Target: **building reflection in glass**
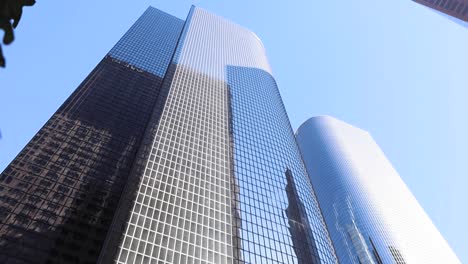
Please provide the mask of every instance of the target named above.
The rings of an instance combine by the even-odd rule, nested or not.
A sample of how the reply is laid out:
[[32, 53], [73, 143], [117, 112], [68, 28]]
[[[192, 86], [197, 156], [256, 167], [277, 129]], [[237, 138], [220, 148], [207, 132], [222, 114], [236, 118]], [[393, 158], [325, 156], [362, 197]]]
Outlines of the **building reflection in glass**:
[[311, 260], [314, 260], [314, 256], [318, 255], [317, 249], [313, 237], [310, 224], [306, 215], [306, 211], [303, 203], [301, 202], [291, 171], [287, 168], [285, 175], [287, 180], [286, 191], [288, 198], [288, 206], [285, 211], [289, 221], [289, 229], [295, 252], [298, 257], [298, 264], [310, 263]]
[[231, 103], [235, 177], [238, 182], [241, 230], [240, 234], [242, 243], [242, 260], [248, 263], [336, 263], [336, 257], [306, 172], [285, 110], [274, 79], [267, 68], [227, 66], [227, 76], [231, 97]]
[[346, 197], [343, 202], [333, 204], [334, 212], [336, 220], [335, 221], [336, 225], [335, 227], [341, 234], [341, 241], [346, 245], [350, 260], [354, 260], [358, 263], [362, 263], [371, 264], [378, 263], [378, 258], [377, 256], [378, 252], [375, 252], [376, 254], [371, 253], [370, 246], [372, 245], [367, 245], [372, 242], [367, 240], [367, 238], [356, 222], [354, 211], [350, 198]]

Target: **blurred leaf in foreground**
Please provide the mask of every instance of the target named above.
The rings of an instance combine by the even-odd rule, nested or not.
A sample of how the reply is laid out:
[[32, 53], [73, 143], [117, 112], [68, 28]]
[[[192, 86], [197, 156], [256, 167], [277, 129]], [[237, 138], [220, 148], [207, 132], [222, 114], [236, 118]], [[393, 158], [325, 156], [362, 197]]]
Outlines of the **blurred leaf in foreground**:
[[[2, 40], [3, 44], [7, 45], [13, 42], [14, 38], [14, 33], [13, 29], [17, 27], [21, 18], [22, 14], [22, 10], [24, 6], [31, 6], [35, 4], [35, 0], [0, 0], [0, 28], [4, 30], [4, 35]], [[2, 48], [0, 42], [0, 67], [5, 67], [5, 58], [3, 57]]]

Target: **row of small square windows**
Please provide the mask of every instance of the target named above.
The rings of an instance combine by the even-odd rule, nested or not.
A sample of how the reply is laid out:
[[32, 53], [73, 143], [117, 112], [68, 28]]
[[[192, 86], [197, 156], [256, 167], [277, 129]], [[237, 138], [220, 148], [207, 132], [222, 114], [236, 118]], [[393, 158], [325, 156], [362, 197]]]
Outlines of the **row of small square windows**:
[[166, 116], [162, 117], [162, 122], [166, 121], [166, 118], [172, 118], [171, 127], [168, 128], [173, 128], [177, 126], [183, 130], [187, 130], [193, 133], [202, 134], [207, 134], [207, 132], [213, 132], [214, 134], [225, 133], [228, 126], [227, 117], [227, 113], [211, 113], [205, 110], [199, 109], [190, 109], [185, 106], [181, 105], [174, 105], [171, 109], [171, 113]]
[[194, 185], [190, 187], [208, 184], [211, 187], [212, 191], [216, 191], [222, 193], [230, 190], [230, 179], [228, 174], [224, 174], [220, 172], [213, 170], [209, 170], [199, 171], [187, 168], [182, 165], [176, 165], [180, 167], [180, 169], [174, 169], [167, 167], [161, 166], [158, 168], [166, 168], [168, 169], [154, 170], [147, 169], [145, 173], [145, 177], [143, 179], [143, 183], [145, 186], [153, 188], [160, 184], [159, 182], [167, 183], [167, 179], [175, 179], [180, 180], [179, 187], [186, 186], [189, 184]]
[[[150, 155], [150, 161], [155, 163], [153, 167], [162, 162], [167, 162], [168, 160], [173, 163], [172, 159], [179, 160], [178, 164], [182, 162], [188, 165], [183, 166], [189, 166], [194, 168], [201, 165], [207, 168], [210, 164], [212, 168], [222, 166], [227, 166], [229, 162], [227, 158], [229, 152], [226, 153], [222, 146], [218, 146], [211, 148], [205, 147], [205, 144], [201, 145], [201, 144], [192, 142], [184, 144], [177, 143], [173, 141], [167, 140], [163, 143], [160, 143], [159, 148], [155, 148], [156, 155]], [[224, 147], [229, 147], [229, 145], [225, 145]]]
[[[169, 248], [173, 248], [175, 242], [179, 242], [191, 246], [207, 248], [207, 245], [211, 245], [210, 249], [217, 249], [219, 253], [229, 254], [231, 239], [230, 234], [217, 231], [215, 229], [209, 228], [200, 224], [196, 224], [192, 223], [191, 227], [196, 229], [194, 230], [188, 230], [188, 227], [181, 228], [177, 226], [160, 222], [157, 227], [149, 229], [145, 229], [130, 224], [122, 247], [134, 250], [139, 249], [140, 253], [144, 253], [140, 245], [161, 246]], [[178, 218], [183, 223], [187, 224], [190, 221]], [[173, 243], [167, 243], [169, 239]]]
[[[167, 250], [167, 255], [165, 249], [161, 248], [159, 254], [156, 258], [154, 255], [150, 256], [145, 256], [142, 254], [138, 254], [134, 252], [123, 250], [117, 263], [121, 263], [124, 264], [128, 263], [141, 264], [159, 264], [163, 263], [172, 264], [196, 264], [215, 263], [224, 264], [233, 263], [232, 257], [224, 256], [215, 252], [211, 251], [203, 251], [199, 250], [196, 254], [194, 250], [193, 254], [181, 254], [180, 252], [176, 251]], [[199, 255], [199, 258], [194, 256]]]
[[[186, 194], [181, 194], [184, 196], [180, 196], [161, 191], [158, 192], [158, 198], [154, 201], [155, 197], [153, 195], [151, 199], [141, 198], [144, 196], [140, 194], [138, 196], [136, 205], [139, 205], [138, 201], [147, 201], [150, 203], [142, 205], [150, 205], [150, 209], [155, 203], [157, 206], [161, 206], [161, 203], [173, 202], [176, 198], [180, 202], [185, 205], [190, 205], [194, 201], [202, 201], [209, 206], [205, 207], [210, 210], [214, 210], [215, 214], [222, 213], [229, 213], [229, 198], [222, 199], [224, 197], [214, 192], [204, 191], [204, 194], [202, 195], [187, 192]], [[210, 197], [217, 198], [221, 198], [220, 200], [210, 199]], [[225, 200], [228, 203], [220, 203]]]
[[[200, 183], [209, 184], [209, 186], [216, 187], [217, 192], [218, 191], [230, 190], [229, 176], [229, 172], [227, 168], [223, 172], [201, 166], [197, 166], [197, 169], [192, 169], [186, 166], [180, 165], [175, 166], [176, 168], [167, 167], [162, 165], [155, 165], [154, 170], [146, 169], [146, 175], [151, 176], [153, 180], [168, 179], [185, 180], [182, 183], [186, 182], [192, 184]], [[154, 183], [148, 187], [153, 187]]]
[[[225, 232], [206, 225], [198, 224], [184, 218], [176, 217], [168, 220], [172, 223], [168, 223], [159, 221], [152, 221], [148, 228], [129, 224], [125, 236], [128, 237], [123, 244], [123, 246], [128, 248], [130, 241], [136, 240], [148, 243], [158, 244], [161, 243], [160, 237], [164, 235], [168, 236], [172, 239], [178, 239], [183, 242], [189, 242], [192, 244], [197, 245], [196, 241], [203, 239], [205, 241], [211, 241], [210, 243], [216, 242], [218, 246], [221, 245], [227, 246], [231, 245], [231, 238], [230, 227]], [[183, 226], [181, 228], [178, 224]]]

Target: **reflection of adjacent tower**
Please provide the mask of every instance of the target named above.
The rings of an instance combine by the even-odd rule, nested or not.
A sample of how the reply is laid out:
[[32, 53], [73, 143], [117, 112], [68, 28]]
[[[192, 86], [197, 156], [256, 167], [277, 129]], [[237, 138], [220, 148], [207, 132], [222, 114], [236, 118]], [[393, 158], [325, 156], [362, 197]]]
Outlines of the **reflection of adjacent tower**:
[[349, 259], [353, 261], [357, 259], [357, 263], [374, 264], [375, 262], [369, 250], [366, 239], [363, 235], [361, 229], [360, 231], [355, 221], [354, 211], [348, 196], [344, 204], [340, 204], [334, 203], [334, 212], [336, 220], [336, 228], [341, 232], [342, 236], [343, 242], [348, 244]]
[[416, 200], [370, 135], [365, 131], [328, 116], [321, 116], [307, 120], [298, 130], [296, 136], [312, 183], [316, 193], [339, 259], [341, 263], [428, 263], [461, 263]]
[[[299, 264], [311, 263], [315, 263], [313, 256], [318, 255], [311, 231], [311, 226], [305, 214], [305, 209], [304, 205], [300, 200], [291, 172], [288, 168], [285, 173], [287, 181], [286, 190], [288, 201], [288, 206], [285, 211], [289, 222], [289, 229], [296, 254], [298, 256]], [[315, 246], [308, 246], [313, 245]]]
[[392, 246], [389, 246], [389, 248], [390, 252], [391, 252], [396, 264], [408, 264], [405, 261], [405, 260], [400, 251], [396, 248]]
[[347, 225], [346, 227], [348, 236], [351, 241], [355, 251], [357, 253], [358, 257], [359, 263], [368, 264], [373, 264], [375, 263], [372, 259], [365, 242], [365, 239], [359, 231], [359, 230], [355, 224], [353, 222], [353, 225]]

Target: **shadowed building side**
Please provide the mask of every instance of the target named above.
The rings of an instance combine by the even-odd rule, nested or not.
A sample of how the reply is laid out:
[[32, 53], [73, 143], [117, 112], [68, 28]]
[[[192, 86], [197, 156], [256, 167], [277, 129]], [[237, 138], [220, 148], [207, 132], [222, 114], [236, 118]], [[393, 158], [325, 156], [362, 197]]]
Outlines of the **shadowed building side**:
[[0, 237], [0, 258], [2, 263], [90, 263], [96, 260], [126, 182], [144, 131], [162, 80], [155, 76], [106, 57], [63, 105], [35, 136], [0, 176], [0, 204], [1, 216]]
[[448, 15], [464, 21], [468, 23], [468, 0], [412, 0], [418, 3], [434, 9]]
[[[123, 190], [139, 179], [132, 179], [132, 169], [146, 152], [142, 142], [150, 118], [153, 114], [153, 126], [158, 118], [158, 104], [164, 104], [166, 93], [161, 91], [162, 80], [167, 70], [183, 25], [184, 21], [149, 7], [132, 27], [18, 155], [0, 176], [0, 263], [96, 263], [100, 254], [111, 225], [115, 220], [115, 215]], [[127, 221], [129, 212], [118, 214], [119, 221]], [[149, 57], [138, 52], [144, 44]], [[148, 58], [156, 62], [148, 63]]]

